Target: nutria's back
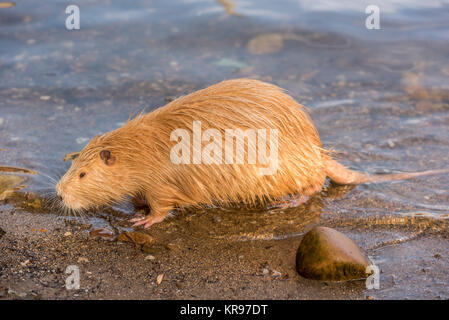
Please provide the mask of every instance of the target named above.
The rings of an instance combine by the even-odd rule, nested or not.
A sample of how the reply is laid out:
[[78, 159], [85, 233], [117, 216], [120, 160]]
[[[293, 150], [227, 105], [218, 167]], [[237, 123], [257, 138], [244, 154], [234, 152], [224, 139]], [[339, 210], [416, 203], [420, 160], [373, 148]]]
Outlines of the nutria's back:
[[[128, 135], [128, 127], [135, 126], [149, 134], [139, 138], [139, 145], [147, 143], [147, 148], [139, 150], [139, 163], [147, 173], [148, 181], [154, 189], [169, 183], [171, 190], [178, 190], [177, 195], [180, 204], [210, 203], [214, 200], [252, 202], [258, 198], [270, 196], [275, 198], [294, 193], [311, 194], [320, 189], [326, 177], [323, 152], [318, 134], [304, 108], [277, 86], [251, 79], [237, 79], [222, 82], [180, 98], [146, 115], [136, 118], [120, 129], [122, 135]], [[222, 164], [173, 164], [169, 157], [171, 149], [178, 142], [169, 140], [171, 133], [180, 128], [187, 130], [192, 137], [193, 121], [199, 121], [203, 132], [209, 129], [217, 129], [221, 135], [224, 147], [225, 129], [267, 129], [267, 139], [271, 129], [278, 129], [278, 170], [272, 174], [260, 175], [259, 168], [263, 165], [249, 165], [246, 158], [244, 164], [225, 164], [224, 153]], [[268, 140], [266, 144], [268, 154], [270, 145]], [[156, 174], [157, 178], [151, 177]]]

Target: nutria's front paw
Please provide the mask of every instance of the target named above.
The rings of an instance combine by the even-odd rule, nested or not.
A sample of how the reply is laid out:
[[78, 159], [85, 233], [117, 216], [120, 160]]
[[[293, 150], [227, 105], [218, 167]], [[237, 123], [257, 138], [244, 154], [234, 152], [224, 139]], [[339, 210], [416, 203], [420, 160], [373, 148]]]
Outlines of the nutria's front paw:
[[146, 215], [148, 216], [139, 215], [135, 218], [129, 220], [130, 222], [134, 222], [135, 223], [131, 226], [134, 227], [144, 225], [144, 228], [148, 228], [154, 224], [159, 222], [163, 221], [165, 217], [152, 214]]

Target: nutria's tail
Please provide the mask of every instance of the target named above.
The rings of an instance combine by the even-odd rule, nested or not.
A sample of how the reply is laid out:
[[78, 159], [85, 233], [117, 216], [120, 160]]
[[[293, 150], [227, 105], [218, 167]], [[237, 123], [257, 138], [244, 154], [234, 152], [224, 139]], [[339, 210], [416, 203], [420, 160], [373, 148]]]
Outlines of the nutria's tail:
[[329, 158], [326, 162], [327, 176], [335, 183], [345, 185], [353, 185], [365, 183], [376, 183], [392, 181], [409, 179], [422, 176], [433, 175], [437, 174], [448, 173], [449, 169], [433, 170], [419, 172], [407, 173], [390, 174], [380, 175], [365, 175], [361, 173], [351, 170], [342, 165], [336, 161]]

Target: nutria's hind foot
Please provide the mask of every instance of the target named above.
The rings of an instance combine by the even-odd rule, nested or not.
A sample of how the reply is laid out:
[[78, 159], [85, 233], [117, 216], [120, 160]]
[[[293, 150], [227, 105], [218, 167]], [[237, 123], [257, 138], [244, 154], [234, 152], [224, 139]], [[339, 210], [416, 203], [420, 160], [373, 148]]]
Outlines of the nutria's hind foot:
[[140, 214], [135, 217], [135, 218], [128, 220], [135, 223], [131, 226], [134, 227], [143, 226], [144, 228], [148, 228], [154, 224], [157, 223], [161, 222], [165, 219], [166, 215], [162, 214], [160, 214], [150, 213], [149, 215], [145, 216]]

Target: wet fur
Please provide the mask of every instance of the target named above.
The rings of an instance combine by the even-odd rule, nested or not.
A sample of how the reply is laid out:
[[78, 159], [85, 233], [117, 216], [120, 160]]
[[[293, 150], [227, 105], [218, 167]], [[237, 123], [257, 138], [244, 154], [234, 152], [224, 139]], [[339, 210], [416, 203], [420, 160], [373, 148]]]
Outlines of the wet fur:
[[[118, 129], [96, 137], [83, 149], [57, 187], [58, 193], [63, 195], [65, 205], [76, 209], [107, 204], [124, 199], [127, 195], [140, 199], [145, 199], [151, 207], [151, 215], [160, 221], [175, 207], [221, 204], [225, 205], [237, 202], [244, 202], [250, 205], [262, 202], [269, 202], [290, 194], [308, 196], [320, 190], [328, 176], [338, 183], [354, 183], [367, 182], [366, 176], [349, 170], [331, 159], [322, 147], [318, 133], [303, 107], [277, 86], [251, 79], [236, 79], [222, 82], [180, 98], [150, 113], [137, 116]], [[176, 143], [169, 140], [171, 132], [176, 129], [187, 129], [192, 137], [192, 121], [201, 121], [203, 131], [209, 128], [218, 129], [224, 138], [224, 129], [278, 129], [278, 169], [275, 175], [259, 175], [258, 165], [242, 164], [201, 165], [187, 164], [176, 165], [169, 160], [170, 150]], [[110, 166], [104, 164], [97, 154], [106, 148], [116, 157], [116, 162]], [[80, 180], [78, 175], [83, 170], [87, 172], [87, 176]]]

